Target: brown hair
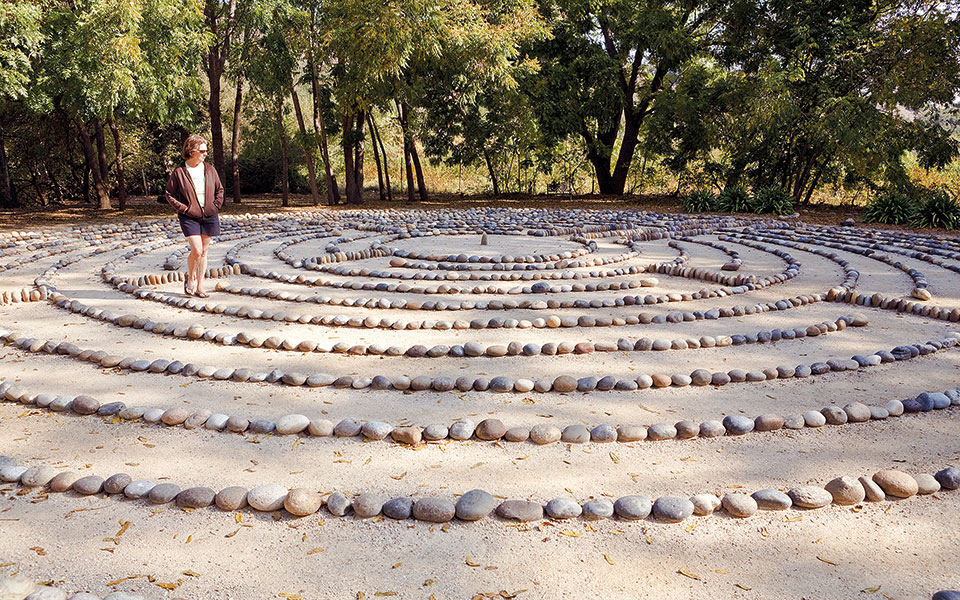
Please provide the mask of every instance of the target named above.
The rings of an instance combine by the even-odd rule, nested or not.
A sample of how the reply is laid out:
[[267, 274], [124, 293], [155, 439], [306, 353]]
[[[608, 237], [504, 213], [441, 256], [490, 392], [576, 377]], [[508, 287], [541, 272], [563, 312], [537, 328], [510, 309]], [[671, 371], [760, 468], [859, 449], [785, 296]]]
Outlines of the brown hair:
[[191, 135], [184, 141], [182, 149], [182, 157], [185, 159], [190, 158], [192, 152], [197, 150], [201, 145], [205, 145], [209, 146], [205, 138], [198, 134]]

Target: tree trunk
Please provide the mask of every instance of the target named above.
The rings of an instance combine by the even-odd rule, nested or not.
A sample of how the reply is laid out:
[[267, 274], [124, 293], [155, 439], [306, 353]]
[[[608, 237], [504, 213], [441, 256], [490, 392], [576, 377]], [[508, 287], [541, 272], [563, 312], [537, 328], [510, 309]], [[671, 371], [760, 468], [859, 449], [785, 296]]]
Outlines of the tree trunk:
[[104, 184], [100, 169], [98, 165], [98, 156], [86, 127], [81, 123], [77, 121], [77, 126], [82, 147], [86, 156], [88, 170], [93, 180], [95, 189], [99, 200], [99, 208], [102, 210], [109, 210], [112, 208], [110, 200], [109, 192]]
[[308, 171], [308, 176], [313, 205], [316, 206], [320, 205], [319, 193], [317, 185], [315, 167], [315, 159], [313, 145], [309, 140], [302, 113], [298, 94], [294, 85], [291, 83], [290, 90], [302, 142], [302, 146], [305, 152]]
[[405, 115], [402, 104], [398, 100], [396, 103], [398, 114], [398, 121], [400, 125], [403, 143], [403, 167], [406, 176], [407, 190], [407, 200], [410, 204], [416, 202], [416, 196], [414, 184], [412, 164], [410, 148], [411, 147], [410, 138], [408, 134]]
[[112, 132], [115, 144], [116, 158], [117, 183], [119, 210], [123, 211], [126, 207], [127, 196], [124, 179], [124, 171], [122, 159], [122, 150], [120, 134], [114, 120], [110, 120], [108, 123]]
[[356, 119], [356, 133], [354, 137], [355, 142], [354, 171], [357, 184], [358, 193], [362, 196], [364, 183], [364, 176], [363, 169], [365, 146], [364, 119], [365, 114], [362, 110], [358, 112]]
[[237, 77], [233, 124], [232, 125], [231, 158], [232, 184], [232, 189], [233, 203], [241, 205], [240, 181], [238, 160], [239, 140], [239, 131], [242, 112], [241, 110], [243, 95], [242, 91], [244, 78], [242, 74]]
[[368, 128], [370, 132], [377, 173], [378, 183], [379, 198], [381, 202], [387, 201], [387, 197], [384, 185], [383, 169], [381, 163], [379, 149], [377, 143], [376, 132], [373, 125], [372, 117], [372, 113], [368, 113], [367, 120]]
[[283, 122], [283, 99], [280, 97], [277, 104], [278, 130], [281, 143], [281, 157], [282, 169], [281, 180], [282, 206], [285, 207], [289, 206], [289, 170], [288, 151], [286, 134]]
[[16, 200], [14, 195], [13, 184], [9, 172], [9, 167], [5, 149], [4, 130], [0, 122], [0, 207], [7, 208], [18, 208], [19, 204]]
[[46, 161], [44, 161], [44, 168], [48, 178], [49, 178], [56, 195], [58, 204], [63, 204], [65, 200], [62, 186], [56, 177], [55, 174]]
[[314, 109], [314, 130], [319, 134], [321, 156], [324, 163], [327, 199], [330, 206], [340, 204], [340, 195], [337, 183], [333, 175], [330, 162], [327, 135], [319, 91], [318, 74], [317, 64], [313, 58], [311, 44], [311, 57], [312, 89]]
[[82, 183], [83, 195], [84, 201], [87, 205], [91, 203], [90, 192], [90, 169], [88, 164], [85, 160], [84, 165]]
[[409, 116], [409, 107], [404, 103], [399, 104], [399, 111], [401, 115], [401, 123], [405, 144], [405, 152], [408, 152], [413, 164], [416, 173], [417, 183], [420, 199], [423, 202], [427, 202], [428, 198], [422, 170], [416, 145], [409, 127], [408, 114]]
[[99, 119], [93, 119], [98, 161], [101, 181], [106, 185], [106, 181], [109, 174], [109, 170], [107, 165], [106, 152], [106, 148], [102, 121]]
[[226, 23], [222, 23], [222, 3], [214, 0], [206, 0], [204, 11], [207, 25], [213, 36], [213, 42], [209, 48], [205, 64], [210, 91], [208, 106], [211, 125], [211, 146], [213, 151], [214, 165], [222, 182], [226, 178], [223, 141], [222, 115], [220, 103], [221, 79], [229, 52], [233, 27], [235, 22], [236, 0], [229, 0]]
[[375, 136], [374, 142], [375, 148], [379, 144], [380, 154], [382, 156], [384, 172], [385, 184], [388, 201], [393, 202], [392, 189], [389, 174], [389, 162], [385, 150], [380, 133], [372, 114], [370, 116], [370, 126], [374, 136]]
[[488, 171], [492, 184], [495, 197], [500, 195], [500, 190], [498, 181], [495, 173], [493, 167], [491, 159], [488, 152], [487, 148], [483, 148], [483, 154]]
[[346, 200], [348, 204], [360, 204], [362, 201], [362, 196], [357, 188], [357, 181], [354, 162], [354, 156], [352, 140], [353, 134], [354, 114], [342, 114], [342, 146], [345, 168], [345, 176]]

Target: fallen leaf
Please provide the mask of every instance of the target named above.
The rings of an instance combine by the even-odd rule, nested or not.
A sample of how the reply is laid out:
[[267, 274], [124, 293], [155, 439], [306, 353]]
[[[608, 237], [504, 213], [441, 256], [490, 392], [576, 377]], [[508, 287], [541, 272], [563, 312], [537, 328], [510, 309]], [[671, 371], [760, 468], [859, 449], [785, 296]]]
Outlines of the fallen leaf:
[[44, 556], [47, 554], [43, 548], [38, 546], [37, 546], [29, 548], [29, 549], [35, 551], [38, 556]]
[[579, 537], [582, 535], [578, 532], [572, 531], [561, 531], [560, 534], [565, 536], [572, 537]]
[[307, 551], [307, 553], [305, 554], [309, 555], [307, 556], [323, 552], [327, 549], [321, 547], [317, 547]]
[[865, 588], [861, 590], [860, 589], [861, 593], [869, 594], [873, 594], [879, 591], [881, 587], [882, 586], [878, 585], [877, 586], [869, 588]]
[[830, 560], [821, 557], [821, 556], [817, 555], [816, 558], [822, 562], [834, 566], [838, 566], [838, 563], [836, 563]]
[[724, 569], [716, 569], [712, 571], [715, 573], [725, 575], [723, 574], [728, 574], [728, 570]]
[[477, 567], [481, 566], [481, 563], [474, 562], [470, 556], [465, 557], [465, 563], [469, 566], [473, 567]]
[[121, 523], [121, 527], [120, 529], [114, 537], [119, 537], [125, 533], [130, 526], [132, 524], [128, 521], [125, 521]]
[[620, 459], [615, 453], [611, 452], [610, 451], [609, 455], [611, 459], [615, 464], [619, 464], [620, 463]]
[[155, 585], [164, 589], [170, 590], [174, 590], [178, 588], [179, 587], [179, 583], [165, 583], [159, 582], [154, 584]]
[[402, 566], [402, 562], [398, 562], [392, 566], [392, 569], [395, 569], [401, 566]]
[[237, 534], [240, 530], [239, 528], [234, 531], [224, 536], [226, 538], [231, 538]]
[[393, 591], [389, 591], [385, 592], [376, 592], [373, 596], [379, 597], [383, 597], [398, 596], [397, 592]]
[[793, 517], [784, 517], [783, 516], [782, 521], [786, 523], [798, 522], [802, 520], [802, 515], [797, 515]]
[[198, 573], [194, 571], [190, 570], [189, 570], [182, 571], [182, 574], [185, 575], [192, 577], [198, 577], [202, 576]]
[[700, 581], [701, 579], [699, 576], [685, 569], [685, 567], [681, 567], [677, 572], [677, 573], [689, 578]]
[[437, 580], [433, 579], [428, 579], [423, 583], [423, 587], [427, 587], [435, 584]]
[[278, 593], [278, 596], [282, 598], [286, 598], [288, 600], [303, 600], [303, 596], [299, 595], [284, 593]]
[[403, 479], [407, 473], [406, 471], [399, 475], [391, 475], [390, 477], [393, 479], [398, 481]]
[[611, 565], [614, 565], [615, 563], [608, 553], [604, 553], [603, 556], [606, 562]]
[[746, 591], [750, 591], [753, 589], [740, 583], [736, 583], [735, 586]]

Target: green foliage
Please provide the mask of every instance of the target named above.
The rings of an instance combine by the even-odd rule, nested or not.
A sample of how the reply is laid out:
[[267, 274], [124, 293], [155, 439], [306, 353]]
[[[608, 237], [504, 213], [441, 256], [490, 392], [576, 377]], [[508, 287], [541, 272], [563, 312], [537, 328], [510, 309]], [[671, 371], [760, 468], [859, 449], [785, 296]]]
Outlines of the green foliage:
[[923, 199], [916, 212], [914, 224], [923, 227], [953, 229], [960, 226], [960, 205], [944, 190], [925, 190], [922, 195]]
[[753, 206], [750, 195], [745, 188], [737, 186], [732, 187], [728, 187], [721, 192], [717, 199], [717, 209], [721, 211], [734, 213], [741, 212], [753, 212]]
[[683, 200], [684, 208], [684, 212], [693, 213], [706, 212], [715, 210], [717, 203], [717, 198], [713, 192], [705, 189], [699, 189], [691, 192], [686, 195]]
[[793, 197], [788, 194], [781, 186], [770, 186], [755, 190], [751, 203], [753, 212], [760, 214], [786, 215], [794, 213]]
[[901, 225], [913, 222], [916, 214], [916, 204], [906, 194], [896, 191], [889, 191], [878, 196], [873, 197], [868, 203], [862, 217], [864, 222]]
[[41, 7], [37, 4], [30, 2], [5, 3], [0, 13], [0, 100], [5, 96], [9, 98], [22, 98], [26, 93], [30, 79], [31, 61], [36, 55], [42, 39], [40, 31]]

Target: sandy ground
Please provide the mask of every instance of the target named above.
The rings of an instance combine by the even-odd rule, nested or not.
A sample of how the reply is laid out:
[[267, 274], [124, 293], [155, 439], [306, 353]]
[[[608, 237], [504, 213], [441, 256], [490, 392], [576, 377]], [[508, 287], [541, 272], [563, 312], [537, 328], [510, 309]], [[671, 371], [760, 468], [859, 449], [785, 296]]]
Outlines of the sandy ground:
[[[742, 521], [721, 513], [672, 525], [653, 521], [541, 521], [518, 526], [498, 519], [445, 525], [334, 517], [325, 511], [301, 519], [245, 509], [236, 515], [210, 509], [189, 512], [111, 497], [35, 493], [0, 484], [0, 576], [17, 572], [71, 591], [135, 591], [149, 598], [468, 598], [480, 594], [525, 598], [926, 598], [939, 589], [960, 587], [960, 572], [954, 556], [960, 535], [951, 524], [960, 509], [960, 492], [809, 511], [763, 512]], [[721, 438], [630, 443], [536, 446], [530, 443], [448, 442], [411, 449], [387, 442], [218, 433], [53, 413], [7, 402], [0, 404], [0, 452], [27, 465], [42, 464], [104, 476], [123, 471], [137, 478], [216, 488], [274, 483], [329, 492], [376, 492], [391, 497], [452, 497], [477, 487], [506, 498], [549, 500], [697, 494], [820, 485], [839, 475], [864, 476], [889, 467], [920, 474], [960, 465], [960, 408], [859, 424]], [[206, 365], [353, 374], [541, 377], [691, 372], [694, 368], [747, 370], [852, 356], [942, 337], [960, 328], [948, 322], [832, 303], [713, 321], [603, 328], [385, 331], [245, 320], [138, 301], [100, 281], [100, 266], [123, 255], [129, 247], [82, 260], [60, 270], [53, 281], [63, 293], [92, 305], [172, 323], [287, 337], [396, 345], [573, 341], [724, 335], [814, 324], [856, 312], [869, 318], [869, 326], [773, 344], [676, 351], [466, 359], [351, 356], [221, 346], [116, 327], [42, 303], [0, 305], [0, 328], [138, 358], [172, 358]], [[180, 406], [272, 420], [289, 413], [422, 425], [496, 416], [507, 425], [642, 424], [721, 419], [726, 415], [791, 414], [854, 401], [876, 404], [958, 386], [960, 349], [858, 371], [740, 385], [561, 394], [424, 393], [296, 388], [106, 370], [66, 357], [24, 352], [0, 347], [0, 380], [16, 381], [34, 393], [90, 394], [102, 401], [163, 408]], [[210, 301], [316, 315], [391, 316], [412, 319], [537, 318], [550, 314], [619, 316], [726, 307], [827, 291], [844, 277], [837, 264], [811, 253], [789, 250], [803, 265], [798, 278], [746, 295], [652, 306], [597, 309], [419, 312], [320, 305], [214, 293]], [[880, 262], [838, 251], [861, 270], [859, 290], [907, 297], [913, 286], [908, 276]], [[437, 300], [440, 296], [312, 288], [246, 276], [230, 276], [230, 283], [340, 298], [400, 297]], [[566, 239], [499, 236], [489, 254], [553, 253], [577, 247]], [[928, 275], [936, 306], [960, 306], [960, 282], [954, 273], [928, 263], [903, 259]], [[272, 256], [279, 239], [248, 245], [239, 255], [246, 264], [286, 274], [300, 272]], [[476, 238], [457, 236], [402, 241], [407, 250], [479, 253]], [[743, 272], [766, 276], [782, 271], [786, 263], [771, 254], [727, 242], [744, 260]], [[117, 262], [123, 276], [158, 272], [175, 245]], [[0, 274], [0, 289], [27, 286], [59, 257], [50, 257]], [[729, 257], [715, 249], [687, 242], [688, 265], [716, 270]], [[658, 274], [659, 285], [632, 293], [692, 292], [715, 284]], [[644, 243], [642, 256], [621, 264], [642, 265], [676, 258], [678, 251], [660, 241]], [[291, 255], [320, 255], [330, 239], [318, 238], [286, 248]], [[616, 298], [631, 291], [550, 294], [553, 299]], [[625, 247], [599, 239], [597, 256], [619, 256]], [[211, 250], [210, 266], [220, 264], [232, 241]], [[388, 271], [387, 259], [369, 259], [355, 264]], [[504, 299], [483, 293], [470, 300]], [[182, 294], [173, 284], [156, 288]], [[362, 249], [369, 240], [342, 247]], [[330, 281], [352, 280], [322, 273]]]

